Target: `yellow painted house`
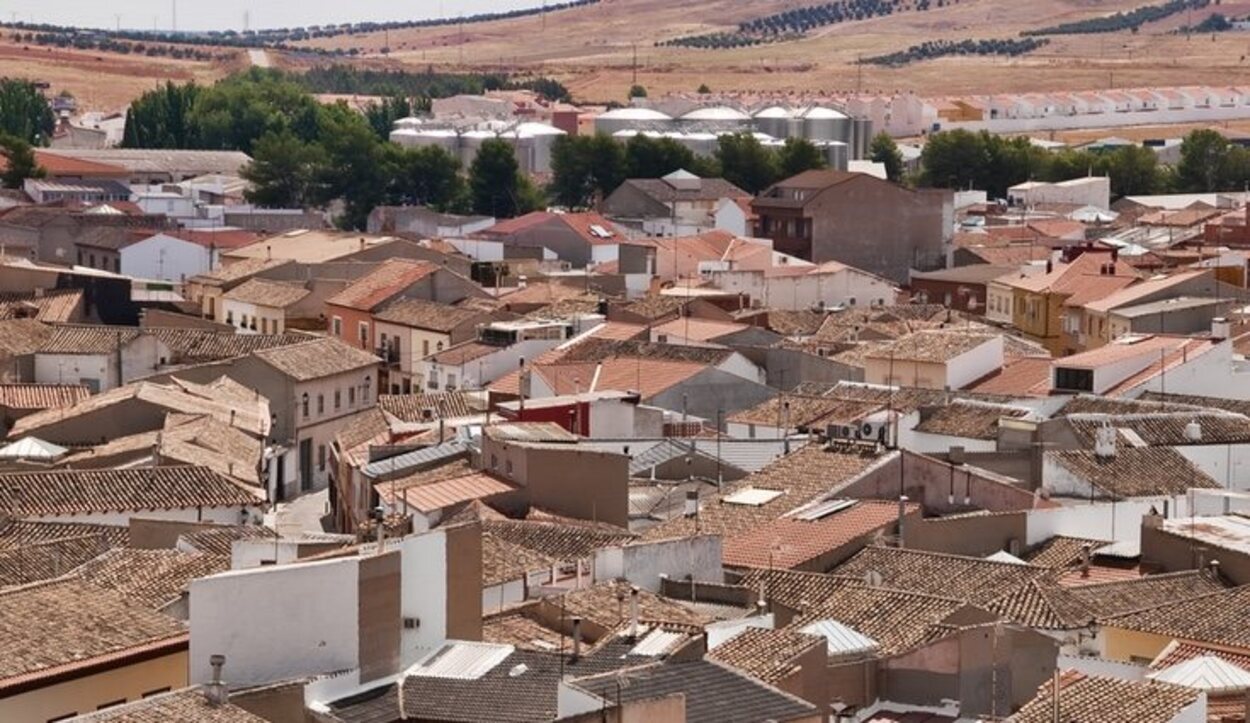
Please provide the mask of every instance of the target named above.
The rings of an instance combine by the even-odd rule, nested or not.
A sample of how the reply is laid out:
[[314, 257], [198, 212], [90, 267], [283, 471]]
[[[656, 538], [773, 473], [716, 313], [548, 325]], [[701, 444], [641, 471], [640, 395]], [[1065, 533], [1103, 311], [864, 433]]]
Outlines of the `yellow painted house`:
[[1070, 316], [1070, 310], [1080, 310], [1085, 304], [1113, 293], [1141, 280], [1136, 271], [1126, 264], [1117, 262], [1111, 253], [1088, 248], [1071, 262], [1055, 265], [1045, 274], [1004, 280], [1012, 292], [1012, 325], [1030, 339], [1043, 345], [1054, 355], [1066, 355], [1081, 350], [1072, 337], [1078, 329]]

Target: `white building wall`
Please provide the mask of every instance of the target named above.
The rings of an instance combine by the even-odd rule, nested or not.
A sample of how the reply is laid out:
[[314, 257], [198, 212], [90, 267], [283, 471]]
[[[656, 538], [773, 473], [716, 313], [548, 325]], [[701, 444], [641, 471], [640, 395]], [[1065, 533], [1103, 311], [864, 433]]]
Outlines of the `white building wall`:
[[458, 238], [448, 238], [445, 240], [462, 253], [477, 261], [491, 262], [504, 260], [504, 244], [500, 242], [476, 239]]
[[525, 601], [525, 586], [523, 578], [483, 587], [482, 600], [483, 613], [491, 613], [521, 602]]
[[48, 354], [40, 353], [35, 355], [34, 366], [35, 382], [43, 384], [84, 384], [100, 392], [117, 387], [117, 370], [115, 357], [111, 355], [94, 355]]
[[729, 199], [722, 199], [717, 208], [714, 215], [714, 225], [716, 229], [724, 230], [739, 236], [747, 236], [754, 230], [749, 228], [747, 215], [737, 203]]
[[414, 618], [419, 622], [416, 629], [404, 629], [401, 647], [401, 660], [412, 660], [417, 650], [440, 644], [447, 636], [447, 538], [444, 531], [436, 531], [430, 533], [406, 536], [400, 543], [402, 584], [401, 595], [401, 615], [405, 618]]
[[690, 579], [720, 583], [723, 579], [721, 537], [710, 535], [629, 545], [596, 551], [593, 566], [595, 580], [624, 579], [642, 589], [658, 593], [661, 587], [661, 576], [667, 576], [675, 580]]
[[190, 683], [201, 684], [211, 680], [210, 655], [226, 655], [229, 680], [257, 684], [358, 667], [358, 559], [349, 558], [217, 574], [191, 582], [190, 651]]
[[985, 343], [948, 361], [946, 365], [947, 373], [946, 384], [952, 389], [960, 389], [1002, 368], [1004, 360], [1004, 344], [1002, 336], [993, 336]]
[[120, 254], [122, 274], [139, 278], [180, 282], [198, 274], [208, 273], [215, 265], [217, 256], [204, 246], [163, 234], [159, 234], [122, 248]]
[[995, 452], [998, 444], [993, 440], [985, 440], [918, 432], [913, 429], [899, 429], [899, 446], [910, 451], [927, 454], [934, 453], [947, 453], [952, 446], [962, 446], [967, 452]]
[[1075, 500], [1067, 500], [1065, 505], [1057, 508], [1035, 509], [1027, 511], [1026, 530], [1026, 545], [1031, 546], [1044, 542], [1056, 535], [1119, 541], [1140, 544], [1141, 519], [1153, 508], [1161, 512], [1166, 501], [1173, 517], [1185, 515], [1185, 495], [1171, 497], [1136, 498], [1112, 503], [1108, 501], [1097, 501], [1092, 504]]
[[1183, 455], [1202, 471], [1227, 489], [1235, 491], [1250, 491], [1250, 444], [1213, 444], [1209, 445], [1189, 445], [1173, 447], [1176, 451]]

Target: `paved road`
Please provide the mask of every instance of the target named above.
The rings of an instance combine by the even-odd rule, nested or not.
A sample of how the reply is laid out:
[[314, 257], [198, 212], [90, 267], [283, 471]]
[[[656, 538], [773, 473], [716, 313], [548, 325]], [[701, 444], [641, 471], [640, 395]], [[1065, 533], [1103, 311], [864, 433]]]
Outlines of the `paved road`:
[[263, 68], [268, 68], [272, 67], [271, 58], [265, 49], [248, 49], [249, 60], [253, 66]]

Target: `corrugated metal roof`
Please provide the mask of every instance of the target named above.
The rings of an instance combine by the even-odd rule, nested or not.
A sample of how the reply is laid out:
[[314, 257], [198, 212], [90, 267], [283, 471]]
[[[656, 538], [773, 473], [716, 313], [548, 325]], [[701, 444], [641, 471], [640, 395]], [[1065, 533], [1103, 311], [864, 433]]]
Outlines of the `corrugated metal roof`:
[[1149, 675], [1154, 680], [1198, 689], [1211, 693], [1235, 693], [1250, 690], [1250, 672], [1242, 668], [1213, 655], [1197, 657]]
[[390, 458], [373, 462], [365, 466], [363, 472], [366, 477], [377, 478], [405, 472], [411, 469], [450, 459], [465, 453], [470, 449], [466, 441], [459, 439], [455, 439], [450, 441], [398, 455]]
[[873, 639], [836, 620], [828, 619], [812, 623], [800, 629], [800, 632], [824, 637], [827, 642], [828, 653], [834, 656], [873, 651], [879, 647], [879, 643]]
[[452, 642], [444, 645], [421, 659], [405, 672], [405, 677], [441, 678], [463, 680], [477, 680], [503, 662], [515, 652], [515, 646], [473, 642]]
[[725, 503], [756, 506], [761, 506], [770, 502], [785, 493], [781, 491], [748, 487], [733, 493], [724, 497], [722, 501]]
[[657, 627], [646, 635], [629, 651], [630, 655], [657, 657], [667, 654], [675, 647], [687, 638], [683, 633], [665, 631]]

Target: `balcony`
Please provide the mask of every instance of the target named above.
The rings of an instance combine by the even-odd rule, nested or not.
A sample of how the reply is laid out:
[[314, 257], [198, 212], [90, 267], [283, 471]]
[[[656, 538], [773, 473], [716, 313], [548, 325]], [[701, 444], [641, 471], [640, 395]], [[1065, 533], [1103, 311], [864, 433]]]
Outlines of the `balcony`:
[[375, 355], [381, 358], [386, 365], [394, 367], [398, 367], [400, 362], [400, 353], [397, 348], [387, 345], [375, 349]]

